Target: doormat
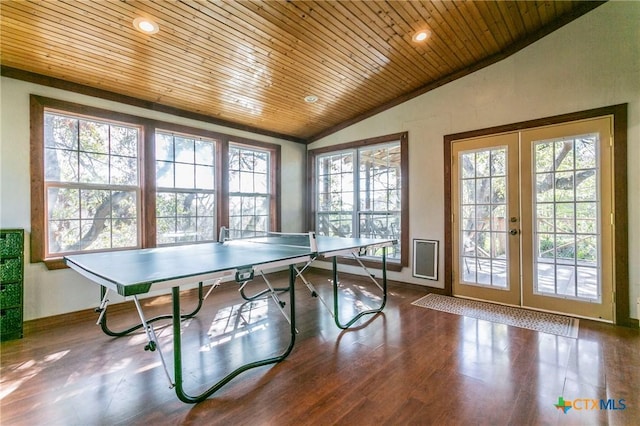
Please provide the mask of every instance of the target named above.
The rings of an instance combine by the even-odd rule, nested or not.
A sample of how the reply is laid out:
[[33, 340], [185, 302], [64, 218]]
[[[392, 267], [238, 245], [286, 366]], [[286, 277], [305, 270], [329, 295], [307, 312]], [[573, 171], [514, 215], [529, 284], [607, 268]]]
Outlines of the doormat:
[[525, 309], [478, 301], [433, 294], [429, 294], [411, 303], [417, 306], [488, 321], [571, 338], [578, 338], [579, 320], [575, 318]]

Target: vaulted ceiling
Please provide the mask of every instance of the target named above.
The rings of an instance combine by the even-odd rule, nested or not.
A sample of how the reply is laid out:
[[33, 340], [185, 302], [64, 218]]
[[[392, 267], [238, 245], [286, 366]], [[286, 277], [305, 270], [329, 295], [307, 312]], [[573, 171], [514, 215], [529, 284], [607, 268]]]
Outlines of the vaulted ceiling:
[[[123, 1], [87, 0], [43, 1], [1, 0], [1, 74], [183, 115], [301, 142], [309, 142], [504, 58], [602, 4], [594, 1], [233, 1], [169, 1], [163, 0]], [[155, 34], [145, 34], [134, 28], [133, 21], [139, 17], [151, 18], [160, 28]], [[418, 30], [427, 30], [430, 36], [420, 43], [412, 39]], [[318, 97], [315, 103], [304, 102], [308, 96]]]

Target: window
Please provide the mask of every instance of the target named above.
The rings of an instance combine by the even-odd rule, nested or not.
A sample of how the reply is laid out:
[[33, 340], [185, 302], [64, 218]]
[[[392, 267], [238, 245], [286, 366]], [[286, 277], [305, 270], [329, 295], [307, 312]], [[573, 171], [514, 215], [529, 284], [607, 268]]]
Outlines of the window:
[[216, 229], [215, 154], [216, 150], [215, 141], [158, 131], [155, 134], [156, 185], [156, 220], [158, 245], [195, 241], [215, 241]]
[[63, 256], [71, 253], [217, 241], [219, 226], [234, 228], [243, 236], [269, 230], [279, 231], [280, 146], [239, 138], [200, 129], [163, 122], [31, 95], [31, 262], [44, 261], [49, 269], [64, 268]]
[[314, 214], [312, 220], [319, 235], [348, 237], [385, 238], [395, 238], [401, 243], [387, 252], [388, 259], [406, 265], [402, 252], [407, 251], [406, 242], [406, 214], [408, 202], [407, 167], [407, 134], [403, 133], [369, 140], [356, 142], [312, 151], [312, 160], [314, 193], [312, 210]]
[[229, 148], [229, 225], [231, 237], [240, 237], [253, 236], [270, 230], [270, 207], [271, 195], [270, 174], [270, 153], [265, 150], [255, 149], [232, 144]]
[[[358, 150], [359, 186], [358, 190], [359, 200], [358, 220], [360, 237], [400, 239], [401, 221], [401, 169], [400, 142], [395, 142], [391, 144], [379, 146], [372, 148], [362, 148]], [[391, 252], [390, 257], [395, 258], [400, 257], [397, 249]]]
[[354, 210], [355, 182], [354, 173], [355, 152], [351, 150], [343, 153], [321, 155], [317, 157], [316, 163], [317, 177], [316, 181], [317, 195], [316, 231], [321, 235], [345, 237], [353, 237], [356, 230]]
[[44, 117], [45, 178], [44, 187], [46, 210], [45, 252], [47, 257], [63, 255], [72, 252], [92, 250], [139, 247], [140, 214], [139, 153], [140, 128], [50, 111]]

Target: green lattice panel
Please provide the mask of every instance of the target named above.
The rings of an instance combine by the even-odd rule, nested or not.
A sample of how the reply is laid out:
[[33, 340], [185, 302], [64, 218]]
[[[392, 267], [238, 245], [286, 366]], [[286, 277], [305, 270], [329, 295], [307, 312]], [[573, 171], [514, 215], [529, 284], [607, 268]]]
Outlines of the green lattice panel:
[[22, 283], [16, 283], [14, 284], [4, 284], [0, 285], [0, 306], [3, 308], [12, 307], [21, 305], [22, 293]]
[[0, 310], [0, 334], [4, 335], [13, 333], [17, 332], [21, 332], [22, 328], [22, 309], [20, 306], [19, 308], [5, 309]]
[[14, 258], [10, 259], [4, 259], [0, 260], [0, 283], [5, 283], [15, 281], [20, 281], [22, 278], [23, 271], [21, 258]]
[[23, 253], [23, 231], [0, 231], [0, 257], [4, 258], [9, 257], [20, 257]]

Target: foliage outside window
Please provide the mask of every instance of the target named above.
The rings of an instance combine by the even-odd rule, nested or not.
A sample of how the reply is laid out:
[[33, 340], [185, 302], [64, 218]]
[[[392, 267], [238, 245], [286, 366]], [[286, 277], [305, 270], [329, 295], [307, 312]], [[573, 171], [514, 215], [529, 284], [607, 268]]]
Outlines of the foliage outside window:
[[[534, 233], [536, 254], [535, 293], [554, 294], [599, 301], [601, 296], [598, 292], [598, 275], [601, 268], [599, 215], [600, 205], [598, 186], [600, 170], [598, 151], [600, 143], [597, 133], [579, 137], [537, 141], [534, 145], [535, 190], [536, 196], [534, 201], [535, 227]], [[567, 275], [571, 277], [574, 285], [569, 285], [562, 289], [556, 288], [553, 280], [548, 280], [549, 271], [555, 271], [557, 275]]]
[[460, 152], [459, 162], [462, 166], [460, 170], [461, 190], [461, 227], [460, 244], [463, 248], [461, 260], [464, 281], [476, 282], [489, 286], [506, 289], [507, 285], [506, 271], [507, 267], [508, 235], [506, 216], [508, 201], [508, 182], [506, 162], [508, 154], [508, 148], [504, 146], [488, 150], [476, 150]]
[[354, 213], [355, 173], [354, 168], [355, 152], [351, 150], [343, 153], [320, 155], [317, 159], [317, 198], [316, 229], [319, 235], [346, 237], [353, 237], [356, 230]]
[[[400, 142], [384, 146], [358, 150], [359, 178], [360, 185], [358, 189], [359, 201], [358, 221], [359, 227], [359, 233], [360, 237], [377, 238], [390, 238], [399, 239], [401, 230], [401, 190], [402, 186], [401, 171]], [[399, 258], [399, 249], [397, 245], [390, 253], [390, 258]]]
[[229, 220], [230, 236], [233, 238], [253, 236], [269, 231], [269, 219], [271, 194], [270, 181], [270, 151], [250, 148], [238, 145], [231, 145], [229, 149]]
[[[403, 242], [403, 199], [408, 192], [408, 188], [404, 188], [403, 172], [406, 168], [406, 151], [406, 145], [401, 142], [407, 138], [404, 134], [379, 139], [372, 143], [356, 143], [352, 146], [338, 146], [334, 151], [320, 152], [315, 155], [314, 175], [315, 228], [319, 235], [346, 237], [391, 238]], [[401, 261], [401, 243], [388, 250], [387, 255], [390, 260]], [[374, 257], [380, 257], [382, 252], [370, 253]]]
[[155, 132], [156, 183], [157, 187], [156, 200], [157, 245], [194, 241], [215, 241], [216, 233], [215, 155], [216, 149], [216, 141], [163, 132]]
[[46, 256], [62, 255], [66, 253], [93, 250], [139, 247], [140, 214], [139, 155], [140, 128], [54, 112], [46, 112], [44, 118], [45, 178], [44, 182], [47, 212], [46, 227]]

